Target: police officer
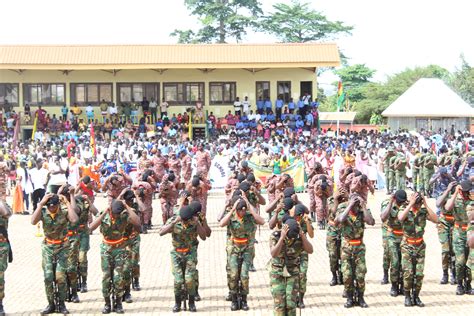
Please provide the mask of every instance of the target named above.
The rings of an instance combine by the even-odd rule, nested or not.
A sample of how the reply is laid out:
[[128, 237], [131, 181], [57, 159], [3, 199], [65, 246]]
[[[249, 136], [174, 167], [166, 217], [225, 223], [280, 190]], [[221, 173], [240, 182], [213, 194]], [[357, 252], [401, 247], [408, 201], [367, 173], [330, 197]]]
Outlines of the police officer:
[[[90, 231], [92, 232], [100, 226], [100, 231], [103, 237], [103, 240], [100, 247], [101, 259], [101, 265], [103, 274], [102, 281], [102, 292], [105, 303], [102, 313], [109, 314], [112, 310], [118, 313], [124, 313], [122, 305], [122, 300], [125, 289], [125, 264], [128, 259], [127, 242], [127, 228], [129, 224], [133, 225], [135, 229], [140, 229], [140, 219], [135, 212], [133, 208], [128, 205], [120, 194], [119, 199], [113, 200], [109, 208], [101, 213], [90, 225]], [[112, 307], [111, 293], [114, 303]]]
[[[31, 218], [31, 224], [35, 225], [41, 220], [45, 237], [42, 246], [42, 264], [44, 275], [45, 287], [48, 305], [41, 313], [46, 314], [54, 313], [57, 309], [60, 313], [65, 314], [69, 313], [65, 305], [66, 294], [67, 292], [66, 280], [67, 258], [69, 246], [67, 235], [68, 227], [69, 223], [73, 224], [78, 221], [78, 217], [75, 211], [76, 206], [73, 198], [70, 203], [63, 195], [59, 196], [55, 194], [49, 193], [41, 200]], [[57, 283], [58, 299], [58, 307], [55, 303], [54, 283]]]
[[303, 232], [300, 228], [296, 220], [292, 218], [287, 214], [282, 219], [283, 226], [281, 230], [278, 230], [271, 234], [270, 239], [270, 251], [271, 255], [270, 268], [270, 277], [271, 291], [274, 302], [274, 315], [282, 316], [287, 315], [296, 315], [296, 309], [298, 280], [300, 273], [300, 257], [303, 250], [310, 254], [313, 252], [313, 248]]
[[3, 300], [5, 295], [4, 291], [5, 285], [5, 279], [4, 275], [7, 268], [8, 264], [12, 262], [12, 253], [8, 236], [8, 221], [12, 214], [12, 211], [8, 204], [4, 200], [0, 200], [0, 316], [5, 315], [5, 312], [3, 306]]
[[[348, 204], [345, 208], [343, 204], [338, 207], [338, 214], [335, 220], [336, 224], [340, 225], [341, 233], [343, 238], [341, 248], [342, 269], [345, 291], [347, 296], [347, 300], [344, 306], [349, 308], [354, 306], [354, 290], [357, 290], [356, 301], [360, 307], [365, 308], [369, 307], [364, 300], [365, 284], [365, 275], [367, 271], [365, 260], [365, 245], [363, 242], [363, 237], [365, 228], [365, 224], [372, 226], [376, 223], [370, 212], [366, 207], [364, 200], [358, 194], [351, 194]], [[357, 289], [354, 288], [354, 280], [357, 285]]]
[[189, 299], [189, 311], [196, 312], [195, 300], [196, 290], [195, 277], [196, 269], [197, 249], [194, 245], [198, 236], [204, 240], [206, 237], [206, 233], [203, 227], [197, 218], [192, 208], [188, 205], [180, 208], [179, 213], [175, 213], [160, 230], [160, 237], [171, 232], [172, 238], [172, 245], [171, 256], [173, 273], [175, 281], [174, 283], [175, 305], [172, 312], [179, 312], [181, 309], [181, 304], [184, 296], [183, 287], [185, 287], [187, 294], [184, 300]]
[[[230, 229], [232, 242], [229, 265], [230, 267], [230, 281], [229, 288], [232, 298], [231, 310], [234, 311], [240, 308], [246, 312], [249, 308], [247, 302], [247, 296], [249, 292], [249, 269], [251, 264], [253, 251], [249, 248], [254, 247], [254, 243], [251, 243], [252, 234], [255, 225], [263, 225], [265, 221], [256, 211], [256, 209], [249, 201], [245, 194], [241, 194], [241, 198], [235, 202], [232, 209], [220, 222], [221, 228], [229, 225]], [[238, 306], [238, 296], [240, 293], [242, 301], [242, 306]], [[242, 288], [238, 289], [239, 277]], [[239, 289], [243, 292], [238, 293]], [[240, 256], [241, 261], [238, 260]]]
[[424, 242], [423, 237], [427, 219], [433, 223], [437, 223], [437, 216], [428, 205], [426, 197], [415, 191], [410, 198], [409, 203], [405, 209], [398, 214], [398, 220], [402, 223], [403, 231], [403, 237], [401, 245], [402, 264], [405, 301], [405, 307], [416, 305], [423, 308], [424, 304], [420, 299], [419, 294], [422, 287], [426, 245]]
[[402, 225], [398, 219], [398, 213], [404, 206], [408, 196], [404, 190], [397, 190], [391, 198], [382, 202], [381, 209], [381, 220], [387, 223], [387, 229], [388, 236], [387, 236], [391, 267], [390, 268], [390, 279], [392, 286], [390, 292], [391, 296], [395, 297], [402, 293], [402, 286], [399, 288], [400, 283], [402, 283], [401, 274], [401, 250], [400, 246], [403, 235]]

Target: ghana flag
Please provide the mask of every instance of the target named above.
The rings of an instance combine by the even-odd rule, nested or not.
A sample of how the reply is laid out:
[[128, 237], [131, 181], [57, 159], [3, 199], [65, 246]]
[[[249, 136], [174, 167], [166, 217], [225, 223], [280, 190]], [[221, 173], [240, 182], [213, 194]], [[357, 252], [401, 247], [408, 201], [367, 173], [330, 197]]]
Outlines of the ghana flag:
[[96, 151], [95, 138], [95, 134], [93, 125], [91, 122], [90, 127], [90, 145], [91, 153], [93, 157], [96, 157], [97, 153]]
[[343, 90], [343, 86], [341, 81], [339, 81], [338, 86], [337, 94], [338, 98], [337, 99], [337, 111], [339, 112], [341, 109], [341, 107], [345, 98], [345, 95]]

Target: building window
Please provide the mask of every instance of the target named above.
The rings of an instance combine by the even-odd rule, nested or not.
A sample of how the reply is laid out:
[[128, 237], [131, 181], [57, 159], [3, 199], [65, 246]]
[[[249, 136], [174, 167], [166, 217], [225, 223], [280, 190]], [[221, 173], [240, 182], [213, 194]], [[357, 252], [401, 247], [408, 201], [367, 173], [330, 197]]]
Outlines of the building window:
[[62, 105], [65, 103], [65, 84], [60, 84], [56, 83], [52, 84], [45, 84], [24, 84], [24, 97], [25, 103], [35, 106]]
[[8, 104], [11, 106], [18, 106], [18, 98], [19, 86], [18, 84], [6, 83], [0, 83], [0, 105], [3, 105]]
[[270, 82], [268, 81], [257, 81], [256, 84], [256, 100], [259, 100], [261, 97], [261, 100], [269, 99], [270, 97]]
[[204, 82], [198, 82], [194, 83], [163, 83], [163, 93], [164, 97], [168, 103], [173, 104], [194, 104], [199, 98], [204, 103]]
[[289, 81], [278, 81], [277, 84], [277, 97], [281, 95], [282, 96], [285, 103], [288, 103], [290, 101], [291, 95], [291, 82]]
[[236, 98], [236, 82], [209, 82], [210, 96], [210, 104], [233, 104]]
[[143, 101], [144, 97], [149, 101], [153, 98], [155, 101], [159, 102], [159, 95], [160, 87], [159, 83], [117, 83], [118, 91], [118, 102], [121, 103], [134, 101], [139, 102]]
[[89, 104], [94, 105], [98, 105], [103, 99], [107, 102], [112, 102], [112, 91], [113, 87], [112, 83], [70, 83], [71, 95], [71, 102], [72, 104], [76, 103], [80, 105], [87, 105]]

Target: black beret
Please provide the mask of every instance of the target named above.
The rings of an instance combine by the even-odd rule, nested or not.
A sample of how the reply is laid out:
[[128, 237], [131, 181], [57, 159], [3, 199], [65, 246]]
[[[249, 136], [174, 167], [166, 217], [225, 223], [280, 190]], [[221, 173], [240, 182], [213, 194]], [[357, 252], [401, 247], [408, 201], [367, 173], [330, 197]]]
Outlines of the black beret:
[[200, 202], [198, 201], [193, 201], [189, 203], [189, 207], [193, 210], [195, 215], [201, 212], [202, 208], [202, 206]]
[[283, 202], [284, 206], [283, 205], [284, 210], [288, 211], [289, 210], [294, 206], [294, 201], [290, 198], [284, 198]]
[[299, 228], [298, 224], [295, 219], [291, 218], [289, 218], [283, 223], [287, 225], [288, 225], [289, 229], [287, 235], [289, 238], [294, 239], [292, 238], [297, 238], [299, 233]]
[[295, 216], [300, 216], [305, 214], [307, 210], [307, 209], [303, 204], [299, 203], [300, 204], [296, 204], [295, 209]]
[[251, 182], [252, 183], [256, 181], [256, 179], [253, 173], [249, 173], [247, 176], [247, 181]]
[[194, 215], [195, 214], [193, 210], [190, 206], [184, 206], [180, 209], [179, 213], [182, 220], [186, 221], [192, 218]]
[[239, 185], [239, 189], [243, 191], [244, 192], [245, 192], [249, 191], [250, 187], [250, 184], [247, 182], [243, 182]]
[[472, 182], [469, 180], [464, 180], [460, 183], [461, 189], [462, 191], [467, 192], [471, 191], [472, 187]]
[[133, 191], [131, 190], [127, 190], [123, 195], [124, 200], [130, 200], [136, 197], [135, 196], [135, 195]]
[[59, 204], [60, 203], [59, 196], [55, 194], [51, 196], [48, 200], [46, 204], [48, 206], [54, 206]]
[[111, 204], [111, 209], [113, 214], [120, 214], [125, 208], [124, 204], [120, 201], [116, 200], [113, 200]]
[[247, 208], [247, 204], [244, 200], [240, 200], [237, 205], [236, 208], [236, 210], [241, 210], [245, 208]]
[[237, 177], [237, 181], [238, 179], [239, 183], [242, 183], [246, 178], [244, 174], [238, 174]]
[[192, 186], [197, 187], [198, 187], [200, 183], [200, 179], [196, 177], [195, 176], [192, 180]]
[[398, 203], [402, 203], [406, 201], [407, 201], [407, 196], [406, 191], [402, 190], [399, 190], [395, 192], [395, 198]]
[[285, 188], [283, 192], [285, 198], [290, 198], [293, 194], [294, 196], [295, 192], [294, 188], [290, 187], [286, 188]]

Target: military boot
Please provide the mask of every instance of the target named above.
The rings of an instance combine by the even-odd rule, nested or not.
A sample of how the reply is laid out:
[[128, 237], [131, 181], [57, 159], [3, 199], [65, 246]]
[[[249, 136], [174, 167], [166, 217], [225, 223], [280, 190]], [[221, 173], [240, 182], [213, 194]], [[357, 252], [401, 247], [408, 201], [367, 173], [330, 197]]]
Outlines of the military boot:
[[79, 291], [81, 290], [82, 278], [81, 276], [78, 276], [77, 287], [76, 286], [78, 292]]
[[71, 298], [71, 302], [75, 303], [79, 303], [80, 301], [80, 300], [77, 293], [77, 288], [73, 287], [75, 288], [72, 288]]
[[123, 301], [125, 301], [127, 303], [131, 303], [133, 302], [132, 297], [130, 291], [130, 285], [126, 287], [123, 297]]
[[58, 311], [59, 313], [64, 315], [69, 314], [69, 312], [65, 305], [64, 301], [60, 301], [58, 305]]
[[198, 292], [198, 290], [196, 290], [196, 295], [194, 297], [194, 301], [196, 302], [201, 301], [201, 298]]
[[225, 299], [225, 300], [230, 302], [231, 300], [232, 302], [232, 294], [229, 292]]
[[5, 313], [2, 300], [0, 300], [0, 316], [4, 316], [5, 314]]
[[175, 314], [176, 313], [181, 311], [181, 296], [179, 295], [175, 295], [175, 304], [172, 310]]
[[235, 311], [239, 309], [237, 296], [236, 294], [232, 294], [232, 300], [231, 307], [231, 311]]
[[458, 283], [456, 291], [456, 295], [463, 295], [465, 294], [465, 290], [463, 285], [463, 281], [461, 280], [459, 281], [458, 282]]
[[85, 277], [83, 276], [82, 278], [80, 292], [82, 293], [86, 293], [88, 291], [87, 284], [87, 277]]
[[56, 309], [56, 307], [54, 303], [54, 301], [49, 301], [47, 307], [45, 308], [41, 311], [41, 315], [43, 315], [55, 313]]
[[421, 300], [418, 295], [418, 293], [414, 293], [413, 297], [413, 301], [414, 305], [418, 306], [419, 307], [424, 307], [424, 303]]
[[451, 269], [451, 279], [450, 283], [451, 285], [455, 285], [456, 283], [456, 274], [455, 269]]
[[381, 281], [381, 284], [387, 284], [389, 283], [388, 278], [388, 271], [389, 270], [385, 269], [383, 271], [383, 277]]
[[124, 312], [122, 304], [122, 301], [120, 299], [116, 299], [115, 301], [114, 312], [118, 314], [123, 314]]
[[341, 270], [337, 271], [338, 279], [338, 285], [343, 285], [343, 275], [341, 271], [339, 271]]
[[410, 294], [410, 291], [405, 291], [405, 301], [404, 303], [405, 307], [409, 307], [413, 306], [413, 302]]
[[108, 297], [104, 299], [105, 303], [102, 311], [102, 314], [110, 314], [112, 309], [111, 306], [111, 301], [110, 297]]
[[297, 307], [301, 309], [304, 309], [305, 308], [304, 299], [304, 294], [300, 294], [300, 295]]
[[354, 306], [353, 295], [353, 293], [351, 292], [347, 292], [346, 294], [347, 298], [346, 303], [344, 305], [345, 308], [350, 308]]
[[195, 305], [195, 301], [194, 296], [190, 295], [189, 298], [189, 312], [196, 312], [197, 310]]
[[443, 270], [443, 275], [440, 281], [440, 284], [444, 285], [448, 283], [448, 270]]
[[471, 281], [466, 281], [465, 286], [465, 294], [472, 295], [474, 295], [474, 293], [471, 286]]
[[253, 261], [252, 261], [249, 268], [249, 272], [256, 272], [257, 271], [255, 267], [254, 266]]
[[[249, 309], [249, 307], [247, 303], [247, 295], [242, 295], [242, 304], [241, 309], [245, 311], [248, 311]], [[302, 302], [302, 301], [303, 300], [299, 301]]]
[[364, 297], [364, 293], [359, 293], [358, 298], [358, 303], [361, 308], [368, 308], [368, 304], [365, 302]]
[[396, 282], [392, 282], [392, 284], [390, 292], [390, 296], [394, 297], [398, 296], [398, 290], [399, 292], [398, 283]]
[[139, 282], [139, 278], [133, 278], [132, 286], [133, 290], [138, 291], [142, 290], [141, 289]]
[[337, 276], [336, 272], [332, 272], [332, 278], [329, 284], [330, 286], [334, 286], [338, 284]]

